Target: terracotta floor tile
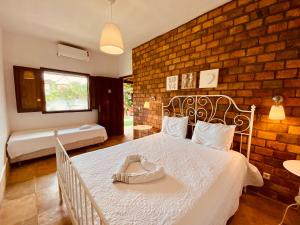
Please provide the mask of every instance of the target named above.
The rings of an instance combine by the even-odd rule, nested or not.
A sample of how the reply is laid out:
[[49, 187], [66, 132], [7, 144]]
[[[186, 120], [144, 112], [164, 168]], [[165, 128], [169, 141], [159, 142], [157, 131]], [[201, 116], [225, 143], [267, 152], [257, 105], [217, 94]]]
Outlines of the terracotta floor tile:
[[58, 206], [60, 207], [51, 208], [38, 215], [38, 221], [39, 225], [70, 225], [72, 224], [68, 216], [64, 207], [62, 207]]
[[56, 176], [56, 172], [55, 172], [42, 176], [36, 177], [36, 190], [37, 192], [43, 189], [53, 187], [57, 188], [58, 184], [57, 178]]
[[26, 195], [20, 198], [12, 200], [3, 200], [0, 210], [0, 216], [1, 224], [9, 225], [13, 225], [18, 223], [23, 222], [37, 215], [36, 198], [35, 194], [29, 194], [31, 195]]
[[34, 194], [35, 192], [35, 181], [36, 180], [32, 179], [27, 181], [7, 185], [5, 193], [5, 199], [11, 200], [19, 198], [25, 196], [23, 195]]

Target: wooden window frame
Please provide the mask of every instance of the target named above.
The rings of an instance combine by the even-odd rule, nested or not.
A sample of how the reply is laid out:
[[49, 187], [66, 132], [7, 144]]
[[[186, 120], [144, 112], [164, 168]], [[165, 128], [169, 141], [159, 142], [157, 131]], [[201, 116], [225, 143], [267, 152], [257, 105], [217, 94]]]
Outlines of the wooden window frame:
[[[47, 68], [40, 68], [41, 72], [41, 81], [42, 89], [41, 87], [42, 95], [42, 99], [43, 103], [42, 112], [43, 114], [58, 113], [62, 113], [81, 112], [85, 112], [92, 111], [91, 104], [91, 98], [90, 79], [90, 75], [85, 73], [75, 72], [62, 70]], [[70, 74], [82, 76], [87, 78], [88, 96], [88, 109], [78, 110], [66, 110], [48, 111], [46, 109], [46, 99], [44, 87], [45, 86], [43, 73], [47, 71], [52, 72], [56, 72], [64, 74]]]

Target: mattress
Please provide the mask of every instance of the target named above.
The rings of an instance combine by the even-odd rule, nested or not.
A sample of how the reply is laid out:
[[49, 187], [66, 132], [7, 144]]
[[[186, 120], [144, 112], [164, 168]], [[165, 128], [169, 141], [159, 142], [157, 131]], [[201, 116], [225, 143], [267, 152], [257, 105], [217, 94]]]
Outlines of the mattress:
[[[148, 224], [157, 225], [161, 224], [196, 225], [224, 225], [237, 209], [244, 184], [257, 185], [262, 185], [262, 177], [254, 167], [249, 165], [245, 157], [241, 154], [234, 151], [221, 151], [193, 143], [189, 140], [176, 138], [160, 133], [101, 150], [84, 154], [70, 158], [77, 169], [99, 208], [100, 208], [108, 224], [116, 225], [131, 224], [135, 225]], [[140, 154], [156, 164], [163, 166], [167, 175], [161, 179], [150, 183], [136, 184], [112, 183], [111, 176], [118, 168], [126, 156], [131, 154]], [[129, 169], [131, 173], [140, 169], [138, 164], [132, 164]]]
[[80, 129], [80, 126], [74, 126], [55, 128], [39, 130], [22, 131], [18, 132], [13, 132], [10, 137], [7, 144], [7, 151], [10, 158], [12, 160], [24, 155], [28, 155], [32, 153], [35, 153], [41, 150], [49, 149], [53, 149], [55, 145], [54, 130], [58, 130], [58, 134], [63, 145], [70, 145], [73, 143], [93, 139], [99, 140], [100, 136], [102, 141], [107, 140], [107, 134], [105, 128], [97, 124], [91, 124], [88, 129]]

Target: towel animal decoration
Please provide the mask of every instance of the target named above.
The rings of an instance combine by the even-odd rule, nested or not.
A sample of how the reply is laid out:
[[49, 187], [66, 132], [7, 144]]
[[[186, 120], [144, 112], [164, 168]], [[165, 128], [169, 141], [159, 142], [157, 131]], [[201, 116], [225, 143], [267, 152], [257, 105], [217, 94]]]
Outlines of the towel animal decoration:
[[[133, 184], [150, 182], [161, 178], [165, 176], [165, 172], [163, 168], [163, 167], [157, 165], [151, 162], [147, 161], [148, 160], [144, 157], [140, 155], [130, 155], [128, 156], [127, 156], [122, 164], [115, 174], [114, 172], [112, 177], [113, 183], [116, 182], [121, 182], [129, 184]], [[139, 162], [141, 163], [141, 167], [145, 170], [145, 172], [133, 173], [127, 173], [126, 171], [130, 164], [135, 162]]]

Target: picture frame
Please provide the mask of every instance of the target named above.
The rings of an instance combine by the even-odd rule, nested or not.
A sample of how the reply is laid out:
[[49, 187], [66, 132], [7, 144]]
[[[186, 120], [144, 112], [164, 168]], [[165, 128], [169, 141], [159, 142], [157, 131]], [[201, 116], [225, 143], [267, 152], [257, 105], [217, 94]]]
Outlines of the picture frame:
[[166, 79], [166, 90], [169, 91], [178, 90], [178, 75], [173, 75], [175, 76], [168, 76]]
[[182, 74], [181, 79], [181, 89], [189, 89], [196, 88], [197, 73], [195, 72], [190, 72], [192, 73], [188, 73]]
[[199, 77], [200, 75], [199, 82], [199, 88], [216, 88], [218, 86], [219, 70], [220, 69], [211, 69], [213, 70], [209, 70], [201, 71]]

